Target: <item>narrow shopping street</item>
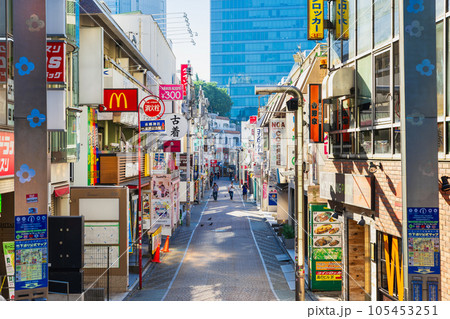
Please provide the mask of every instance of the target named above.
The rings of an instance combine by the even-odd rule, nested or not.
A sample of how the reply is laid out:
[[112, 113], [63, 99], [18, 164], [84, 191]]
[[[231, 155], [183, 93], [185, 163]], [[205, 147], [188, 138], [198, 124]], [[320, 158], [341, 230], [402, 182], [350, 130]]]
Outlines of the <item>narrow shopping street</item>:
[[285, 253], [270, 227], [264, 221], [254, 204], [243, 201], [240, 189], [235, 192], [234, 200], [230, 200], [227, 190], [229, 182], [224, 179], [218, 182], [219, 188], [218, 200], [214, 202], [209, 190], [205, 198], [206, 202], [193, 207], [191, 227], [181, 226], [171, 240], [170, 253], [163, 254], [160, 264], [154, 264], [144, 278], [143, 289], [133, 291], [126, 300], [209, 301], [233, 301], [294, 300], [294, 293], [289, 287], [281, 267], [293, 267], [291, 261], [280, 261], [275, 257]]

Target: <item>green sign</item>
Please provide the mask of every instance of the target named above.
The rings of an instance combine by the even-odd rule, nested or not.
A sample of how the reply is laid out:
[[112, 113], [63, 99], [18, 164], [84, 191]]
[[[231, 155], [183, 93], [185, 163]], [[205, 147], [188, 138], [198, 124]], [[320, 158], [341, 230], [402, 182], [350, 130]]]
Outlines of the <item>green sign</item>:
[[310, 271], [309, 275], [310, 289], [317, 291], [341, 291], [342, 271], [342, 222], [341, 218], [336, 219], [332, 217], [333, 211], [324, 204], [309, 204], [309, 255]]

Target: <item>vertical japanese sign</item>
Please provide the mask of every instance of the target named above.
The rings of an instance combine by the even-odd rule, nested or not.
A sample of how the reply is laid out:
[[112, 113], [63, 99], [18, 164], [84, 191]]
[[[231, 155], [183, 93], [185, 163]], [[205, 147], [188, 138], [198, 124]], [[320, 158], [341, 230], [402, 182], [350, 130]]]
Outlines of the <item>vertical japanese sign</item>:
[[183, 87], [183, 96], [185, 96], [187, 95], [187, 91], [188, 73], [187, 75], [188, 64], [182, 64], [181, 67], [181, 83]]
[[65, 83], [65, 70], [66, 66], [65, 62], [66, 52], [66, 47], [65, 42], [61, 41], [47, 41], [47, 83]]
[[[38, 198], [47, 199], [49, 178], [50, 157], [47, 151], [47, 77], [46, 4], [46, 0], [14, 0], [14, 7], [21, 9], [13, 11], [14, 49], [13, 63], [14, 67], [15, 106], [14, 141], [15, 148], [14, 165], [15, 174], [14, 185], [15, 192], [14, 201], [15, 216], [27, 216], [32, 208], [36, 208], [39, 213], [46, 214], [48, 210], [47, 200], [41, 200], [36, 203], [27, 203], [26, 194], [37, 194]], [[15, 241], [16, 253], [16, 300], [45, 298], [47, 294], [48, 278], [46, 274], [47, 264], [47, 239], [43, 238], [38, 241], [27, 239]], [[32, 256], [37, 258], [27, 258]]]
[[286, 164], [286, 152], [287, 152], [285, 140], [286, 132], [285, 119], [279, 118], [275, 119], [270, 119], [270, 141], [271, 155], [270, 162], [271, 168], [275, 168], [287, 165]]
[[7, 42], [3, 40], [0, 40], [0, 83], [6, 83], [7, 77], [7, 46], [6, 48]]
[[310, 141], [317, 143], [323, 143], [323, 119], [321, 105], [321, 84], [309, 84], [309, 91], [310, 107], [309, 111], [310, 115]]
[[324, 37], [324, 0], [308, 0], [308, 40], [322, 40]]
[[349, 1], [347, 0], [336, 0], [336, 20], [335, 37], [338, 39], [348, 40], [349, 34]]
[[14, 135], [12, 132], [0, 131], [0, 177], [10, 176], [14, 176]]
[[259, 154], [263, 153], [263, 128], [256, 128], [255, 131], [255, 151], [258, 155]]

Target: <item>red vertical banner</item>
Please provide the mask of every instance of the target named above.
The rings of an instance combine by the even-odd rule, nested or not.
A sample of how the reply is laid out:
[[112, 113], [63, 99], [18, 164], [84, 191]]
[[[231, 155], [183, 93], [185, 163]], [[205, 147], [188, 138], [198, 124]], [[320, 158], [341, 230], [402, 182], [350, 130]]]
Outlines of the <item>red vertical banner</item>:
[[47, 58], [47, 83], [65, 83], [65, 65], [66, 49], [65, 42], [59, 41], [48, 41], [46, 50]]
[[323, 115], [321, 105], [321, 84], [309, 84], [309, 97], [310, 101], [309, 105], [310, 123], [310, 141], [317, 143], [323, 143]]
[[187, 81], [188, 77], [187, 72], [188, 64], [182, 64], [181, 67], [181, 83], [183, 86], [183, 96], [186, 96], [187, 94]]

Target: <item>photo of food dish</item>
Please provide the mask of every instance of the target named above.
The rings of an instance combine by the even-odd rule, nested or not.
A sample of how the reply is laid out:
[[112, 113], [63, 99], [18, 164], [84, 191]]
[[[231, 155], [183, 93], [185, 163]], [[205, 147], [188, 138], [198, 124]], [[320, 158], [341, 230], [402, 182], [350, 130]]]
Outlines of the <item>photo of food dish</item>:
[[332, 237], [328, 236], [324, 236], [326, 237], [322, 237], [315, 241], [314, 245], [321, 247], [326, 245], [330, 243], [332, 241]]
[[335, 246], [339, 244], [339, 240], [334, 240], [330, 242], [329, 245], [330, 246]]
[[329, 224], [324, 224], [326, 225], [322, 225], [316, 228], [314, 231], [315, 234], [322, 234], [327, 232], [331, 230], [333, 226]]
[[340, 229], [340, 227], [335, 227], [331, 228], [328, 232], [329, 234], [333, 234], [337, 233]]
[[321, 213], [314, 218], [314, 221], [317, 222], [324, 222], [328, 220], [330, 218], [331, 214], [328, 212], [323, 212]]

